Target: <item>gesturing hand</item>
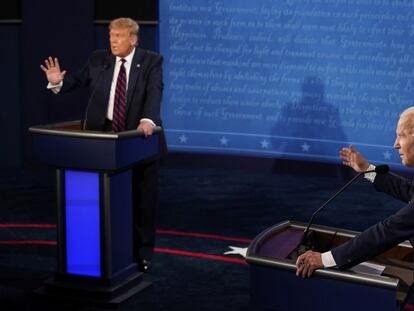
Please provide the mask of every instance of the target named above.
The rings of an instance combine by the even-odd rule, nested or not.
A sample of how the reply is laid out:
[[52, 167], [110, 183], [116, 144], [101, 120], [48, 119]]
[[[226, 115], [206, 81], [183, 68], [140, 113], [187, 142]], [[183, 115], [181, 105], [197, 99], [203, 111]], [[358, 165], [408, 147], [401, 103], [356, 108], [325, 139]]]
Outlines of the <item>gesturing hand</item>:
[[58, 58], [56, 58], [48, 57], [45, 61], [45, 65], [40, 65], [40, 68], [45, 72], [48, 82], [54, 85], [58, 84], [63, 80], [66, 73], [66, 71], [62, 71], [61, 72], [59, 63]]
[[352, 168], [357, 172], [360, 173], [360, 172], [364, 172], [368, 169], [369, 165], [368, 161], [352, 146], [342, 148], [339, 153], [343, 164]]

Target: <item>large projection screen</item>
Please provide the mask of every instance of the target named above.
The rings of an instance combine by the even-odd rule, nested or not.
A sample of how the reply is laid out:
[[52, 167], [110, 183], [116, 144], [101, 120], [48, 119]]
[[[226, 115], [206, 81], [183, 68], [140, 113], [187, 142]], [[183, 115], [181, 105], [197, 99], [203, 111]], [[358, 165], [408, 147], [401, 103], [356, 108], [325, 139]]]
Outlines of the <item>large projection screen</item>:
[[401, 111], [412, 105], [414, 69], [414, 1], [388, 0], [293, 0], [286, 1], [244, 0], [170, 0], [160, 2], [160, 51], [164, 58], [164, 94], [162, 114], [170, 150], [306, 160], [324, 162], [339, 162], [338, 151], [342, 146], [353, 145], [372, 162], [401, 166], [398, 154], [393, 148], [396, 122]]

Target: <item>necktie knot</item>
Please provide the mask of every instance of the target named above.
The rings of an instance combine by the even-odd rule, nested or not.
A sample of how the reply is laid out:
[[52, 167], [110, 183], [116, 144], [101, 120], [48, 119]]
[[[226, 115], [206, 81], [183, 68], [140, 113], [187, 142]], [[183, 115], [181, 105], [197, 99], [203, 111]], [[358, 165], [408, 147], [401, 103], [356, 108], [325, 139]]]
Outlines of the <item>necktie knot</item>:
[[122, 62], [122, 66], [126, 61], [126, 59], [122, 58], [121, 59], [120, 61]]

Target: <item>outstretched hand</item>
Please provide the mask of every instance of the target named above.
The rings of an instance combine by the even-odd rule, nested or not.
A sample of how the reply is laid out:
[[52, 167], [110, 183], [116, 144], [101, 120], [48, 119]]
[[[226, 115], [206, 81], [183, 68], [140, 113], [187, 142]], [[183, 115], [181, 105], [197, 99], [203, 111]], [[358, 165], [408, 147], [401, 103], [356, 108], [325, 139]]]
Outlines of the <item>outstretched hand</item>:
[[342, 159], [342, 163], [345, 165], [350, 167], [360, 174], [360, 172], [364, 172], [368, 169], [369, 165], [369, 162], [352, 146], [348, 146], [350, 147], [345, 147], [340, 150], [340, 158]]
[[40, 68], [45, 72], [48, 82], [52, 84], [52, 85], [56, 85], [60, 83], [64, 78], [66, 71], [62, 71], [61, 72], [59, 63], [58, 58], [47, 57], [49, 58], [45, 59], [45, 63], [44, 65], [40, 65]]

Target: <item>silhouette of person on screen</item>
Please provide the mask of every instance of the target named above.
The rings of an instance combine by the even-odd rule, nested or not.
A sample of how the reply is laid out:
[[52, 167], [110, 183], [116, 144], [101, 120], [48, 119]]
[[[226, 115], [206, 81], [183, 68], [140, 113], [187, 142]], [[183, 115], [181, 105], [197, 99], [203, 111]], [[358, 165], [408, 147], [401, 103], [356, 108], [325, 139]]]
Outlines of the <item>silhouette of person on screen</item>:
[[[137, 129], [142, 131], [145, 137], [151, 136], [156, 125], [161, 126], [160, 109], [163, 89], [162, 68], [163, 57], [156, 53], [138, 48], [139, 34], [139, 25], [133, 20], [129, 18], [119, 18], [112, 21], [109, 26], [109, 36], [110, 50], [98, 50], [93, 52], [85, 65], [79, 72], [67, 75], [65, 71], [60, 69], [59, 59], [50, 57], [41, 66], [49, 82], [48, 88], [55, 93], [62, 93], [89, 86], [90, 94], [85, 121], [86, 129], [100, 131], [120, 131]], [[155, 240], [155, 224], [156, 210], [158, 203], [158, 183], [159, 157], [167, 152], [164, 135], [160, 134], [160, 142], [159, 155], [155, 158], [136, 165], [133, 169], [133, 190], [134, 256], [140, 269], [145, 272], [150, 268]]]
[[[371, 173], [366, 173], [365, 178], [372, 182], [377, 191], [381, 191], [408, 204], [391, 216], [367, 229], [352, 239], [328, 252], [322, 253], [312, 251], [308, 251], [298, 257], [296, 264], [297, 268], [297, 276], [310, 277], [315, 270], [335, 266], [341, 269], [346, 269], [381, 254], [391, 248], [406, 240], [412, 241], [414, 234], [414, 200], [412, 200], [414, 193], [414, 185], [413, 181], [392, 173], [381, 174]], [[397, 136], [393, 147], [398, 150], [402, 164], [408, 167], [414, 168], [414, 107], [410, 107], [401, 113], [397, 126], [396, 132]], [[340, 150], [340, 157], [345, 165], [351, 167], [357, 172], [364, 172], [375, 168], [354, 147], [350, 146]]]
[[337, 150], [340, 145], [346, 140], [345, 135], [340, 126], [340, 121], [339, 114], [336, 108], [325, 101], [325, 88], [322, 80], [315, 76], [307, 76], [302, 83], [302, 97], [300, 101], [286, 104], [282, 109], [280, 116], [280, 120], [273, 128], [272, 135], [281, 138], [275, 138], [273, 142], [275, 146], [281, 152], [282, 158], [286, 153], [290, 159], [295, 157], [300, 158], [319, 158], [325, 159], [333, 157], [332, 149]]

